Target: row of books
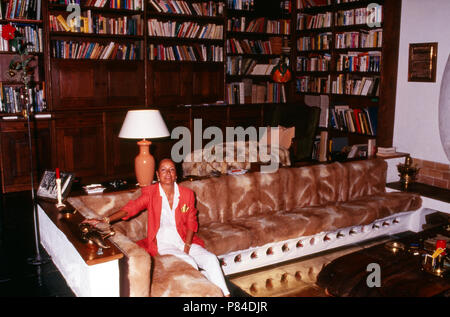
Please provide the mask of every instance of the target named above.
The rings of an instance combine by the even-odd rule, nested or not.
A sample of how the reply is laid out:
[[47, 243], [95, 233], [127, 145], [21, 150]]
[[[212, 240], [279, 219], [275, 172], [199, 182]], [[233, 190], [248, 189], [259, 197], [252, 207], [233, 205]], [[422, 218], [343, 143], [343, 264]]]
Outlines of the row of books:
[[223, 25], [211, 24], [204, 24], [204, 25], [189, 21], [184, 22], [174, 21], [162, 21], [155, 19], [148, 19], [148, 25], [149, 35], [152, 36], [175, 37], [189, 38], [208, 39], [223, 39]]
[[336, 80], [333, 81], [331, 86], [332, 88], [331, 92], [335, 94], [360, 95], [363, 96], [379, 96], [379, 87], [380, 79], [378, 76], [370, 77], [350, 77], [349, 74], [341, 74], [337, 76]]
[[328, 28], [332, 26], [332, 14], [331, 12], [327, 12], [325, 13], [321, 13], [313, 15], [305, 14], [298, 14], [297, 19], [297, 30], [305, 30], [321, 28]]
[[[43, 53], [43, 29], [34, 25], [30, 25], [22, 26], [18, 24], [13, 23], [17, 30], [24, 36], [27, 43], [29, 43], [27, 48], [29, 52]], [[9, 45], [9, 42], [1, 37], [0, 40], [0, 51], [4, 51], [6, 52], [11, 51], [15, 51], [15, 48]], [[0, 34], [2, 33], [4, 25], [0, 25]]]
[[260, 83], [255, 83], [250, 79], [246, 79], [239, 82], [228, 83], [226, 86], [226, 102], [229, 104], [261, 103], [286, 103], [286, 92], [283, 84], [270, 82]]
[[350, 52], [347, 54], [340, 54], [339, 59], [337, 59], [336, 67], [337, 71], [363, 72], [379, 72], [381, 64], [381, 51], [375, 51], [373, 52]]
[[361, 30], [360, 32], [344, 32], [335, 34], [335, 48], [339, 49], [369, 48], [382, 47], [382, 29], [377, 29], [375, 30], [365, 31]]
[[115, 9], [138, 10], [143, 10], [143, 6], [144, 0], [82, 0], [84, 1], [78, 0], [49, 0], [49, 4], [62, 4], [60, 5], [76, 4], [83, 5], [87, 7], [97, 7], [102, 8], [109, 4], [109, 8]]
[[52, 58], [73, 59], [87, 59], [132, 60], [142, 60], [141, 44], [139, 42], [135, 43], [128, 43], [124, 44], [112, 42], [107, 44], [83, 41], [67, 41], [57, 40], [51, 42]]
[[296, 70], [299, 72], [325, 71], [329, 71], [331, 59], [331, 54], [309, 54], [309, 56], [297, 56]]
[[330, 76], [325, 77], [307, 76], [298, 76], [296, 79], [296, 91], [299, 93], [330, 93]]
[[244, 40], [239, 40], [233, 38], [227, 39], [226, 44], [227, 53], [240, 54], [272, 54], [272, 50], [270, 41], [254, 40], [242, 39]]
[[359, 8], [346, 10], [341, 10], [335, 13], [335, 26], [343, 26], [359, 24], [376, 23], [381, 23], [383, 19], [382, 14], [382, 5], [372, 8], [374, 9], [369, 9], [366, 7]]
[[299, 51], [323, 50], [329, 50], [331, 47], [332, 38], [332, 34], [331, 32], [327, 32], [325, 33], [321, 33], [314, 36], [307, 36], [299, 37], [297, 41], [297, 47]]
[[0, 19], [18, 19], [41, 20], [41, 0], [7, 0], [6, 9], [3, 5], [3, 3], [0, 3]]
[[50, 27], [51, 31], [82, 32], [80, 33], [99, 34], [126, 35], [141, 36], [143, 35], [143, 26], [142, 19], [140, 15], [127, 16], [111, 18], [100, 15], [92, 15], [91, 10], [86, 10], [80, 17], [78, 26], [76, 18], [72, 19], [67, 23], [66, 19], [61, 15], [56, 16], [51, 14], [49, 17]]
[[194, 44], [191, 46], [181, 45], [177, 45], [167, 46], [160, 44], [150, 44], [149, 51], [149, 59], [153, 61], [153, 60], [162, 61], [187, 61], [210, 62], [223, 62], [223, 47], [219, 46], [211, 46], [200, 44]]
[[149, 0], [149, 2], [154, 9], [158, 12], [168, 13], [175, 14], [194, 15], [203, 16], [214, 16], [223, 15], [224, 9], [224, 3], [222, 2], [211, 1], [199, 2], [168, 0]]
[[297, 0], [297, 7], [298, 9], [302, 9], [311, 7], [322, 6], [331, 5], [333, 1], [331, 0]]
[[247, 75], [251, 73], [254, 67], [257, 63], [258, 62], [254, 59], [250, 58], [245, 58], [242, 56], [227, 56], [226, 67], [226, 75]]
[[24, 86], [3, 86], [0, 81], [0, 92], [1, 96], [0, 101], [0, 113], [20, 113], [24, 109], [26, 109], [26, 102], [22, 96], [28, 96], [31, 105], [30, 110], [32, 112], [41, 112], [46, 110], [46, 104], [44, 98], [44, 92], [43, 85], [37, 84], [35, 87], [26, 89]]
[[227, 0], [227, 8], [229, 9], [240, 10], [253, 11], [254, 9], [254, 0]]
[[377, 107], [357, 108], [351, 108], [347, 105], [336, 105], [330, 108], [330, 126], [331, 128], [347, 132], [364, 134], [372, 136], [376, 136], [377, 122], [377, 115], [378, 109]]
[[277, 34], [290, 34], [290, 20], [286, 19], [272, 20], [267, 20], [264, 18], [252, 19], [248, 25], [246, 23], [246, 16], [240, 17], [232, 17], [227, 19], [227, 31], [240, 32], [253, 32]]

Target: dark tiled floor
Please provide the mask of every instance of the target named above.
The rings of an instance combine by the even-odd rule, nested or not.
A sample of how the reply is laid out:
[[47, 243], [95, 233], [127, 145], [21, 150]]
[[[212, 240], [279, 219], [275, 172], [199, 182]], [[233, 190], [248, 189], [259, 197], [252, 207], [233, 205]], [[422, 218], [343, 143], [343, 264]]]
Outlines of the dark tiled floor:
[[[0, 297], [73, 297], [73, 293], [56, 267], [51, 260], [44, 264], [40, 265], [33, 265], [28, 263], [30, 259], [36, 259], [36, 252], [34, 238], [33, 213], [30, 192], [21, 192], [19, 193], [13, 193], [0, 196], [0, 293]], [[49, 258], [44, 249], [40, 247], [42, 258]]]

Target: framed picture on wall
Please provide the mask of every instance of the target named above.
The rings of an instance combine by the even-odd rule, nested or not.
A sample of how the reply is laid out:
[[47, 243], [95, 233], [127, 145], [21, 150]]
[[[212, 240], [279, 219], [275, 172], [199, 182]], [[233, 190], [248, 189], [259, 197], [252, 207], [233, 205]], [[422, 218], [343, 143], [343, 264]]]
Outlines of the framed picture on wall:
[[413, 43], [409, 45], [409, 53], [408, 76], [408, 81], [413, 82], [436, 82], [436, 67], [437, 53], [438, 43], [434, 42], [435, 43]]

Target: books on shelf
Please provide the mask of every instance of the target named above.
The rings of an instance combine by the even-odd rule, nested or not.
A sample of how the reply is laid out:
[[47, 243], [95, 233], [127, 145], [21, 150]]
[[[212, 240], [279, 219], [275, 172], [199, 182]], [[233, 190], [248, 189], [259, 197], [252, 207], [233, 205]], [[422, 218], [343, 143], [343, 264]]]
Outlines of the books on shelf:
[[320, 13], [312, 15], [310, 14], [298, 14], [297, 19], [297, 30], [307, 30], [321, 28], [328, 28], [332, 26], [332, 12], [327, 12], [323, 13]]
[[103, 43], [84, 41], [70, 41], [56, 40], [51, 42], [51, 53], [53, 58], [70, 59], [93, 59], [126, 60], [141, 60], [142, 58], [141, 45], [139, 41], [135, 43], [114, 43], [116, 42]]
[[31, 112], [41, 112], [46, 110], [46, 105], [44, 101], [44, 83], [37, 83], [35, 87], [26, 89], [23, 85], [3, 85], [0, 81], [0, 113], [20, 113], [26, 106], [25, 101], [20, 97], [27, 94], [32, 98], [30, 98], [32, 107], [30, 109]]
[[297, 6], [298, 9], [302, 9], [311, 7], [320, 6], [324, 6], [331, 5], [333, 1], [331, 0], [296, 0]]
[[[27, 43], [31, 43], [28, 46], [28, 51], [36, 53], [42, 53], [44, 45], [43, 44], [43, 28], [35, 25], [25, 25], [25, 26], [15, 23], [11, 23], [11, 25], [15, 26], [18, 31], [24, 36]], [[8, 41], [0, 37], [0, 51], [6, 52], [10, 51], [14, 52], [15, 48], [10, 46]], [[0, 35], [4, 26], [0, 24]]]
[[188, 21], [184, 22], [176, 21], [163, 21], [156, 19], [148, 19], [148, 28], [149, 36], [174, 37], [190, 38], [207, 39], [215, 39], [219, 40], [223, 38], [223, 25], [211, 24], [199, 24], [194, 22]]
[[227, 8], [229, 9], [238, 10], [253, 11], [254, 9], [254, 0], [227, 0]]
[[222, 2], [209, 1], [203, 2], [180, 1], [170, 0], [148, 0], [151, 7], [155, 10], [160, 13], [181, 14], [186, 15], [213, 16], [222, 15], [224, 11], [224, 3]]
[[226, 86], [226, 102], [229, 104], [261, 103], [286, 103], [286, 92], [283, 84], [275, 83], [267, 81], [268, 82], [258, 82], [254, 83], [251, 79], [245, 79], [239, 82], [228, 83]]
[[330, 127], [337, 130], [368, 135], [374, 136], [376, 135], [377, 121], [378, 110], [377, 107], [357, 108], [351, 108], [347, 105], [335, 105], [330, 108]]
[[343, 26], [363, 24], [381, 23], [383, 18], [382, 15], [382, 6], [380, 5], [375, 7], [374, 8], [375, 12], [374, 12], [366, 7], [359, 8], [346, 10], [340, 10], [335, 13], [335, 26]]
[[297, 76], [296, 81], [296, 91], [299, 93], [330, 93], [330, 75], [326, 76]]
[[109, 8], [115, 9], [138, 10], [143, 10], [143, 5], [145, 0], [84, 0], [86, 1], [78, 0], [49, 0], [49, 4], [56, 4], [67, 5], [71, 3], [79, 4], [88, 7], [94, 7], [103, 8], [108, 4]]
[[339, 74], [336, 79], [332, 81], [331, 88], [332, 86], [331, 93], [336, 94], [358, 95], [365, 96], [379, 96], [379, 91], [380, 77], [378, 76], [369, 77], [367, 76], [363, 77], [359, 76], [350, 76], [350, 74]]
[[330, 32], [324, 32], [326, 33], [321, 33], [314, 36], [302, 36], [298, 38], [297, 43], [297, 49], [300, 51], [323, 50], [329, 50], [331, 47], [332, 37], [332, 33]]
[[50, 30], [53, 31], [79, 32], [84, 33], [97, 34], [128, 35], [139, 36], [143, 35], [143, 26], [142, 19], [140, 15], [117, 17], [112, 18], [110, 17], [106, 17], [100, 14], [92, 14], [91, 10], [83, 11], [80, 17], [80, 25], [76, 25], [76, 20], [72, 19], [68, 24], [65, 18], [61, 14], [57, 16], [53, 15], [49, 15]]
[[192, 45], [168, 45], [168, 46], [161, 44], [150, 44], [149, 53], [149, 58], [152, 62], [154, 60], [163, 61], [185, 61], [208, 62], [223, 62], [223, 47], [219, 46], [198, 44], [197, 43]]
[[297, 56], [296, 69], [299, 72], [306, 72], [323, 71], [327, 71], [330, 69], [331, 55], [326, 53], [320, 54], [311, 53], [306, 56]]
[[353, 51], [346, 54], [340, 54], [337, 60], [336, 65], [336, 71], [362, 72], [379, 72], [381, 64], [381, 51], [361, 52]]
[[259, 40], [252, 40], [246, 39], [240, 40], [233, 38], [229, 38], [231, 39], [227, 39], [226, 44], [227, 53], [236, 54], [272, 54], [272, 49], [270, 40], [265, 41]]
[[41, 0], [6, 0], [6, 5], [5, 12], [2, 12], [2, 18], [7, 19], [13, 19], [36, 20], [41, 20]]

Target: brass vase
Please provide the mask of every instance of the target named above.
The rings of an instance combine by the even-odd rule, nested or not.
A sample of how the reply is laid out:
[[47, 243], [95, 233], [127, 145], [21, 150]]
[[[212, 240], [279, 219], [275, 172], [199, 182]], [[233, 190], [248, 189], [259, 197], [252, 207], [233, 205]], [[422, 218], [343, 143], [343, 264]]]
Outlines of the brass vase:
[[420, 168], [417, 167], [412, 165], [412, 160], [410, 156], [405, 157], [405, 163], [399, 163], [397, 166], [400, 178], [400, 182], [401, 182], [404, 189], [407, 189], [409, 185], [415, 181], [418, 172], [419, 172]]

